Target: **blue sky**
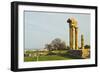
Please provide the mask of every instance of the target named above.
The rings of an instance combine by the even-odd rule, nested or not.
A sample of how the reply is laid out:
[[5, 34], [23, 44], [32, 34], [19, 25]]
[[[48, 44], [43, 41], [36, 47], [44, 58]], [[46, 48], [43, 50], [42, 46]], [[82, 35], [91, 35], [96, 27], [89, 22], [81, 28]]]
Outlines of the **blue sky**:
[[78, 39], [79, 47], [81, 42], [80, 39], [81, 41], [81, 34], [85, 35], [84, 36], [85, 44], [90, 44], [90, 14], [86, 14], [72, 13], [62, 13], [48, 12], [44, 12], [24, 11], [24, 35], [25, 49], [37, 49], [44, 48], [45, 44], [49, 43], [56, 38], [59, 38], [66, 42], [66, 45], [69, 45], [69, 24], [67, 23], [67, 19], [71, 17], [73, 17], [77, 19], [78, 23], [79, 30]]

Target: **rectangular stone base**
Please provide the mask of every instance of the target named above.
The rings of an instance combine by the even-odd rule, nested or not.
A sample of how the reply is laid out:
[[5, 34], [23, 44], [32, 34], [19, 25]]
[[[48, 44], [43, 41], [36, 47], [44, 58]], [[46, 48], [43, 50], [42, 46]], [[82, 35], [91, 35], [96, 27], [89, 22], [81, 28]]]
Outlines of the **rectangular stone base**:
[[90, 49], [80, 49], [78, 50], [70, 50], [68, 51], [68, 55], [69, 55], [75, 58], [89, 58], [90, 56]]
[[81, 58], [82, 56], [82, 50], [70, 50], [68, 51], [68, 55], [70, 55], [72, 57], [77, 58]]
[[82, 58], [90, 58], [90, 49], [82, 49]]

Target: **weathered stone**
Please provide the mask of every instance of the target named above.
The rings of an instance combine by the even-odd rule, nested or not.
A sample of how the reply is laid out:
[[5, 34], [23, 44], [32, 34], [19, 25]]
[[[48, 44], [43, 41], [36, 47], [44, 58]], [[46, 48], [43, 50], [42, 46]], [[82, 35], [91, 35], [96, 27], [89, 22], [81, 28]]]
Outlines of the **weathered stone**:
[[70, 50], [68, 51], [68, 55], [69, 55], [75, 58], [90, 58], [90, 49], [80, 49], [76, 50]]
[[69, 35], [70, 39], [69, 42], [70, 46], [70, 50], [68, 51], [68, 55], [72, 56], [74, 58], [89, 58], [90, 56], [90, 49], [85, 49], [84, 46], [84, 37], [85, 36], [81, 35], [81, 49], [78, 48], [78, 33], [77, 20], [74, 18], [70, 18], [66, 21], [69, 23], [69, 27], [70, 31], [69, 29]]
[[68, 51], [68, 55], [69, 55], [75, 58], [82, 58], [82, 50], [70, 50]]
[[69, 33], [70, 41], [69, 39], [70, 48], [74, 50], [77, 49], [78, 49], [78, 33], [77, 20], [74, 18], [70, 18], [66, 21], [69, 23]]

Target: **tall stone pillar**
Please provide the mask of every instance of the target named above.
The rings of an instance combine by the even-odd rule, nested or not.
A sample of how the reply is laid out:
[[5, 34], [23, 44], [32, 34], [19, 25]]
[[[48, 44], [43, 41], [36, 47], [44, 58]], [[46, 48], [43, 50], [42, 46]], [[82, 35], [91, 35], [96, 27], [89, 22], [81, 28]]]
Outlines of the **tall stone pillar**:
[[70, 47], [72, 50], [72, 27], [70, 25], [69, 30], [69, 39], [70, 37], [69, 44], [70, 42]]
[[81, 49], [84, 49], [84, 37], [85, 36], [81, 35]]
[[75, 29], [72, 25], [72, 49], [75, 50]]
[[70, 49], [76, 50], [74, 49], [78, 49], [78, 30], [74, 27], [77, 27], [77, 23], [76, 19], [72, 18], [70, 18], [66, 21], [69, 23], [69, 35], [70, 41], [69, 39]]
[[70, 49], [72, 49], [72, 27], [71, 22], [72, 22], [70, 18], [66, 21], [69, 23], [69, 41]]
[[78, 49], [78, 27], [75, 27], [75, 49]]

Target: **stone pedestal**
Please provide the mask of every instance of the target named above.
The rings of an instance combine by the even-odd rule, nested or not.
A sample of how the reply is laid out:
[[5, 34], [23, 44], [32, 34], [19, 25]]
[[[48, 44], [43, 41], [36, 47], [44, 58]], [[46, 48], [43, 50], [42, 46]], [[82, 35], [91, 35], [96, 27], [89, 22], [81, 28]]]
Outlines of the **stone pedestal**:
[[70, 50], [67, 52], [69, 56], [75, 59], [81, 59], [90, 58], [90, 49], [80, 49], [76, 50]]
[[82, 56], [82, 50], [70, 50], [67, 52], [69, 56], [75, 59], [79, 58], [78, 59], [80, 58], [81, 60]]

